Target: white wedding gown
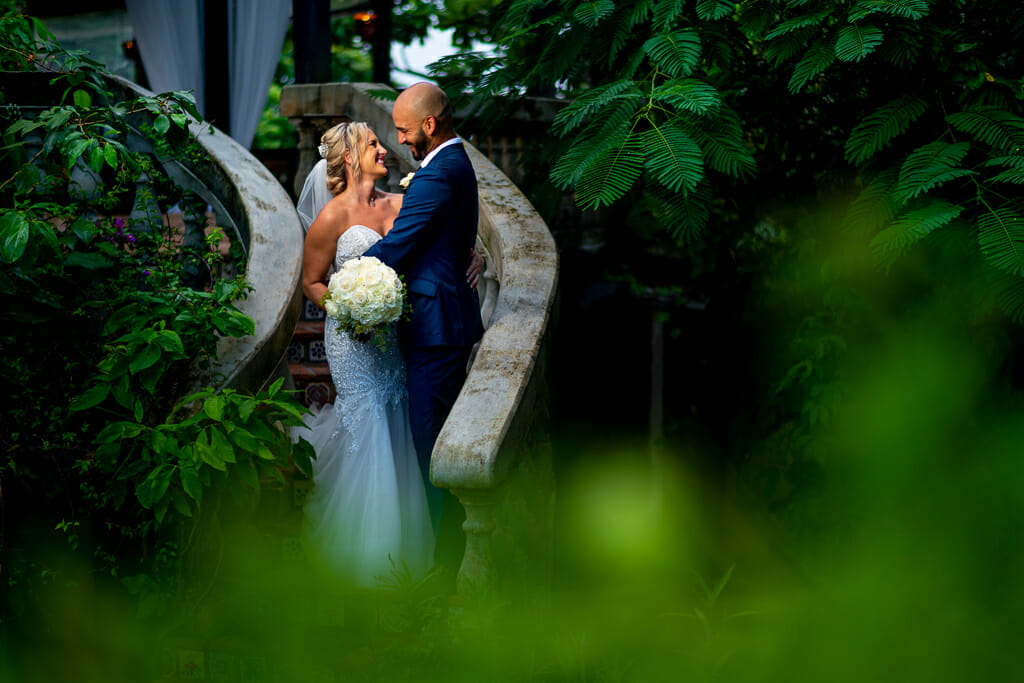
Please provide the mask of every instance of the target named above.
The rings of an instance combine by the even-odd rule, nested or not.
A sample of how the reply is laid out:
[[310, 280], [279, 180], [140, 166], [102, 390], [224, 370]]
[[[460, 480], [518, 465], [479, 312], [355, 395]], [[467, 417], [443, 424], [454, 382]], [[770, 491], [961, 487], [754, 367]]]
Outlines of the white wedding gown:
[[[305, 537], [312, 554], [337, 577], [360, 586], [373, 586], [405, 564], [417, 579], [432, 566], [434, 540], [424, 489], [409, 424], [405, 368], [394, 331], [384, 351], [373, 344], [354, 341], [328, 318], [325, 322], [325, 346], [337, 396], [334, 405], [326, 405], [295, 431], [312, 444], [317, 455], [313, 463], [313, 489], [305, 505]], [[380, 239], [379, 233], [365, 226], [353, 224], [338, 239], [334, 266], [336, 271], [344, 261], [358, 256]]]

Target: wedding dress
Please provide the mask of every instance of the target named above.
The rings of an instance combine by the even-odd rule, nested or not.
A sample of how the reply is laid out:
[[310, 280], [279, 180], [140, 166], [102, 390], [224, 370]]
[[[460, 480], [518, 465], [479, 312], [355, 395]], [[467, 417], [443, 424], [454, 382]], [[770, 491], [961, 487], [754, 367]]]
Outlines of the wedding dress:
[[[385, 351], [373, 344], [354, 341], [328, 318], [325, 323], [325, 344], [332, 377], [337, 391], [337, 399], [306, 419], [306, 426], [296, 431], [314, 446], [313, 489], [305, 505], [305, 537], [312, 554], [337, 577], [361, 586], [374, 586], [404, 563], [417, 579], [432, 565], [434, 540], [424, 489], [409, 424], [405, 368], [396, 335], [392, 330]], [[362, 253], [381, 238], [378, 233], [367, 226], [353, 225], [343, 232], [337, 243], [334, 268]]]

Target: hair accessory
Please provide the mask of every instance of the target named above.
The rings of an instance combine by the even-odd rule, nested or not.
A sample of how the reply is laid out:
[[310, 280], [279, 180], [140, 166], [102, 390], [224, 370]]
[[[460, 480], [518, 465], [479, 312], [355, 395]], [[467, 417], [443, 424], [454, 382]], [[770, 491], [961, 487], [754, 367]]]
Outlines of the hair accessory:
[[326, 158], [327, 153], [329, 149], [327, 143], [321, 142], [318, 147], [318, 151], [321, 158]]

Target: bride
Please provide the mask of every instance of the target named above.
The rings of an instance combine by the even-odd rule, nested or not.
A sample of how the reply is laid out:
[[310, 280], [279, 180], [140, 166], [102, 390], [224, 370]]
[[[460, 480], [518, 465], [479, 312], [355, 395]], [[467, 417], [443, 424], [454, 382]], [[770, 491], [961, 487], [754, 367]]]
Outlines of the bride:
[[[371, 586], [404, 564], [414, 576], [422, 576], [433, 564], [434, 536], [409, 423], [405, 368], [394, 330], [384, 350], [371, 343], [353, 340], [327, 318], [325, 324], [325, 346], [337, 397], [334, 405], [325, 405], [296, 432], [312, 444], [317, 455], [313, 463], [313, 490], [305, 506], [305, 536], [315, 558], [336, 577], [361, 586]], [[332, 127], [321, 138], [320, 152], [324, 160], [313, 170], [299, 201], [299, 212], [305, 221], [314, 216], [305, 239], [302, 284], [307, 299], [321, 306], [328, 276], [346, 261], [357, 257], [390, 231], [402, 203], [402, 195], [383, 192], [375, 184], [389, 174], [384, 164], [386, 149], [365, 122], [345, 122]], [[466, 278], [474, 285], [482, 264], [477, 256]]]

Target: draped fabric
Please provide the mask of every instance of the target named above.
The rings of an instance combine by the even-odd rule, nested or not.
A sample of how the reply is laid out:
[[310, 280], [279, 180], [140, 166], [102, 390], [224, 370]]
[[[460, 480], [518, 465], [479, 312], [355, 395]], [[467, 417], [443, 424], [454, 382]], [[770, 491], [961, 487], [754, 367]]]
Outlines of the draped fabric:
[[251, 145], [262, 113], [287, 30], [293, 0], [231, 0], [229, 7], [230, 124], [232, 137], [247, 148]]
[[151, 90], [158, 92], [181, 90], [191, 90], [200, 112], [204, 112], [203, 32], [203, 9], [202, 0], [126, 0], [127, 8]]
[[[232, 137], [246, 148], [251, 144], [262, 112], [287, 29], [291, 8], [291, 0], [228, 0], [228, 27], [230, 123]], [[203, 46], [203, 0], [125, 0], [151, 89], [157, 92], [176, 90], [192, 90], [200, 111], [205, 114]]]

